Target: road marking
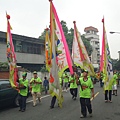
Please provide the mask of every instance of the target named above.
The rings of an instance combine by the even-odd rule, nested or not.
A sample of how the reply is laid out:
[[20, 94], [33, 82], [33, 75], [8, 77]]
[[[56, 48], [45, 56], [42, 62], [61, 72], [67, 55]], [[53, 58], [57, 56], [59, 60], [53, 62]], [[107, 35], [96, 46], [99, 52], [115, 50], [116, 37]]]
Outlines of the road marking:
[[94, 98], [93, 96], [90, 100], [92, 101], [99, 93], [98, 91], [94, 96]]
[[[41, 99], [51, 96], [49, 95], [44, 95], [46, 96], [42, 96]], [[31, 100], [27, 101], [27, 103], [29, 103], [33, 101], [34, 100]]]
[[[94, 96], [94, 98], [93, 97], [90, 99], [91, 101], [99, 94], [99, 92], [97, 92]], [[42, 96], [41, 99], [43, 99], [50, 96], [51, 95], [44, 95], [46, 96]], [[26, 102], [28, 103], [33, 102], [33, 100], [29, 100], [29, 101]]]
[[[41, 99], [51, 96], [49, 95], [44, 95], [46, 96], [42, 96]], [[33, 102], [33, 100], [30, 100], [25, 103], [28, 103]], [[62, 90], [64, 92], [67, 90]], [[37, 100], [37, 99], [36, 98], [36, 100]]]

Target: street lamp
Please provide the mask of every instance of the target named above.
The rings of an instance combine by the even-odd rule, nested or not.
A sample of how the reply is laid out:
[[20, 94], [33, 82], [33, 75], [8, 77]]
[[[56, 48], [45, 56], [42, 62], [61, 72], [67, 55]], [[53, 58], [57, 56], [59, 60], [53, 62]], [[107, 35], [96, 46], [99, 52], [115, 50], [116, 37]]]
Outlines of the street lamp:
[[[114, 34], [115, 33], [120, 34], [120, 32], [112, 32], [114, 31], [110, 32], [110, 34]], [[120, 51], [118, 51], [119, 57], [119, 61], [120, 59]]]
[[114, 34], [115, 33], [120, 34], [120, 32], [112, 32], [114, 31], [110, 32], [110, 34]]

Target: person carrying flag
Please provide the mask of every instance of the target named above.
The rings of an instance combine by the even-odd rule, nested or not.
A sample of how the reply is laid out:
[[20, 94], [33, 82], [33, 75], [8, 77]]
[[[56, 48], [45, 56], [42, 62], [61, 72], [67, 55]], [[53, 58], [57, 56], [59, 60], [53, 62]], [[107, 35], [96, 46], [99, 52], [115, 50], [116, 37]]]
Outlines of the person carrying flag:
[[85, 70], [83, 72], [83, 77], [80, 77], [79, 79], [80, 85], [80, 89], [79, 93], [80, 97], [81, 113], [81, 116], [79, 117], [83, 118], [87, 116], [87, 110], [88, 108], [89, 116], [92, 117], [92, 107], [90, 99], [91, 97], [91, 91], [92, 93], [92, 97], [94, 97], [94, 92], [93, 83], [90, 77], [88, 77], [88, 72], [89, 71]]
[[70, 92], [72, 96], [72, 99], [75, 100], [76, 100], [77, 95], [77, 91], [78, 85], [77, 86], [78, 81], [74, 72], [70, 77], [69, 79], [70, 87]]
[[22, 79], [21, 77], [18, 82], [19, 83], [18, 87], [15, 88], [19, 90], [19, 96], [18, 99], [19, 97], [18, 101], [19, 99], [19, 104], [20, 108], [19, 111], [24, 112], [26, 109], [26, 101], [28, 93], [28, 79], [26, 79], [27, 75], [27, 74], [25, 71], [22, 75]]
[[107, 80], [105, 80], [110, 78], [106, 78], [106, 75], [105, 74], [103, 78], [104, 85], [105, 99], [105, 103], [109, 102], [112, 103], [112, 87], [114, 84], [114, 78], [112, 79], [110, 79], [108, 84], [105, 83], [109, 80]]
[[113, 91], [113, 95], [117, 96], [117, 89], [118, 77], [116, 71], [114, 71], [113, 79], [114, 79]]

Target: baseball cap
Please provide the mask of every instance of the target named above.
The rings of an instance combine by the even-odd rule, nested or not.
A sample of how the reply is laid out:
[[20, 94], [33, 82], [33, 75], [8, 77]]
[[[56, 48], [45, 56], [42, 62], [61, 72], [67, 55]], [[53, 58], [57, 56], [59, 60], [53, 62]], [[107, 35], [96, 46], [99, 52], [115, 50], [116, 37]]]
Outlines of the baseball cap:
[[24, 72], [23, 71], [22, 76], [27, 76], [27, 74], [28, 73]]
[[33, 74], [37, 74], [36, 70], [35, 72], [34, 70]]

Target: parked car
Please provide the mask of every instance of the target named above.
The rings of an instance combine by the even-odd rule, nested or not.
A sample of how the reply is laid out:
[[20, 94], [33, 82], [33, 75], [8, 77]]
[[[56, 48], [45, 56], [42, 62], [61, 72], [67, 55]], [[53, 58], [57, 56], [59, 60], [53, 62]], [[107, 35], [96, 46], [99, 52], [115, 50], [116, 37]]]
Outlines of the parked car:
[[0, 80], [0, 108], [1, 108], [12, 105], [17, 106], [19, 106], [18, 99], [18, 91], [11, 87], [9, 80]]

